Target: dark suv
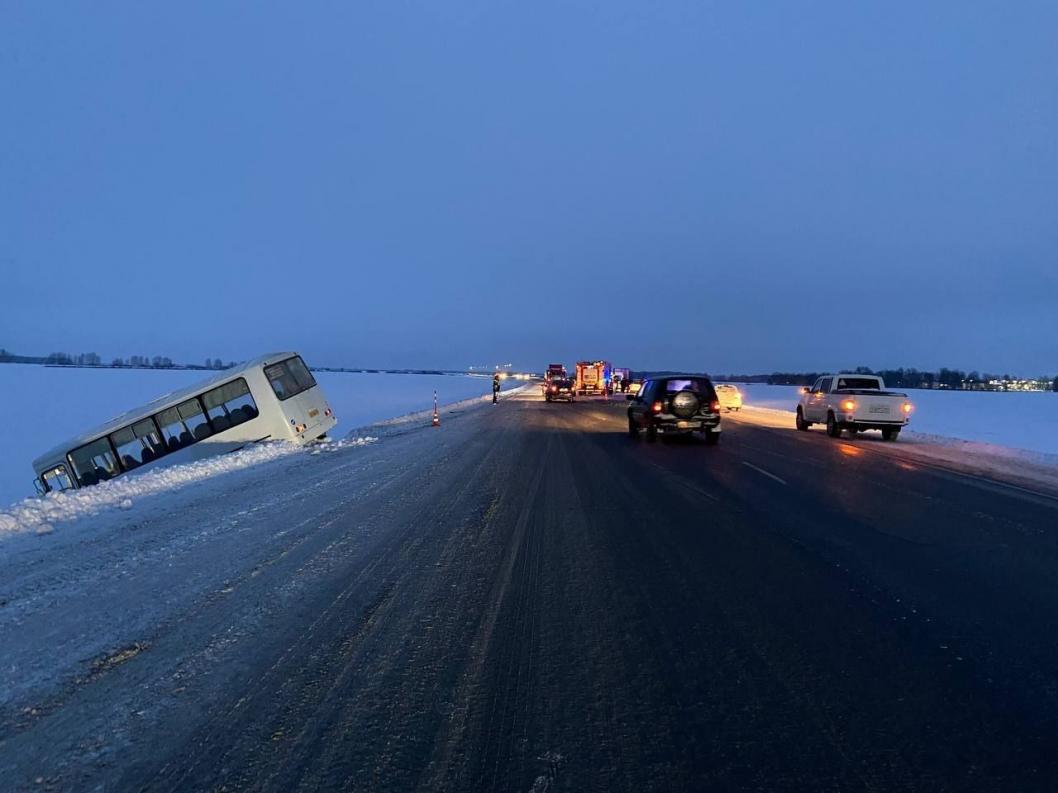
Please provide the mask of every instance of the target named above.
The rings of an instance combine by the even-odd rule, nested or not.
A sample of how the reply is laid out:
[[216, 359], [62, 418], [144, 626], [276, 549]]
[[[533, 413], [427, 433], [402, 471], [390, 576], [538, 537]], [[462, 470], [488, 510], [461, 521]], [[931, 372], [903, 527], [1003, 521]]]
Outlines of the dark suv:
[[557, 400], [567, 400], [571, 403], [575, 400], [574, 392], [575, 390], [573, 381], [567, 379], [552, 379], [550, 383], [545, 385], [545, 400], [549, 402]]
[[712, 383], [707, 377], [696, 375], [678, 375], [653, 378], [645, 381], [637, 395], [629, 395], [628, 417], [629, 435], [637, 439], [640, 429], [645, 429], [649, 441], [655, 440], [659, 431], [666, 434], [688, 434], [695, 431], [702, 432], [707, 444], [714, 445], [719, 441], [721, 431], [719, 401]]

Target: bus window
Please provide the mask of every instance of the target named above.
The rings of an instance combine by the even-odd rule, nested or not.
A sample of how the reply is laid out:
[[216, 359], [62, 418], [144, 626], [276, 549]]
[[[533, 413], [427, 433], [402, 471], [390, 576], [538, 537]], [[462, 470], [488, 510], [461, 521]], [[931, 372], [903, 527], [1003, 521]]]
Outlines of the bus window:
[[116, 476], [120, 471], [108, 438], [104, 437], [72, 451], [68, 456], [80, 484], [84, 486], [93, 485]]
[[295, 356], [279, 363], [266, 367], [264, 371], [278, 399], [282, 401], [311, 388], [317, 384], [314, 378], [299, 356]]
[[159, 432], [152, 418], [147, 418], [132, 425], [119, 430], [111, 435], [111, 441], [125, 470], [131, 470], [141, 465], [152, 461], [167, 451]]
[[300, 357], [294, 357], [285, 362], [289, 371], [291, 372], [301, 391], [308, 390], [316, 385], [316, 381], [311, 373]]
[[205, 393], [202, 399], [215, 432], [220, 432], [258, 416], [258, 410], [245, 380], [241, 378]]
[[175, 407], [165, 410], [158, 414], [156, 418], [167, 446], [170, 451], [188, 446], [197, 441], [209, 436], [212, 432], [201, 405], [198, 399], [191, 399]]
[[72, 489], [74, 484], [65, 465], [60, 465], [42, 474], [42, 479], [44, 484], [45, 490], [49, 492], [57, 490], [63, 490]]

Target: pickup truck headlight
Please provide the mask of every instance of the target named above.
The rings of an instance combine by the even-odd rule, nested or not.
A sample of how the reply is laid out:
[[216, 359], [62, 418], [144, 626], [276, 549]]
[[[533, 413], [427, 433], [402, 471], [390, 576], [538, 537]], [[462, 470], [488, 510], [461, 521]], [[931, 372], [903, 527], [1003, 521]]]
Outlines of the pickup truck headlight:
[[848, 399], [841, 402], [841, 407], [844, 411], [851, 412], [856, 409], [856, 403], [853, 399]]
[[902, 404], [902, 410], [905, 415], [909, 415], [913, 410], [913, 406], [911, 402], [906, 402]]

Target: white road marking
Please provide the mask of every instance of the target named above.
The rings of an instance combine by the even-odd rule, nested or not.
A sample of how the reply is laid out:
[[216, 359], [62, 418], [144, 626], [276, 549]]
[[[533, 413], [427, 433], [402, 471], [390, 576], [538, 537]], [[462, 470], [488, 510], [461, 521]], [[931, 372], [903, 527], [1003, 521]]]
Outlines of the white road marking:
[[773, 474], [746, 461], [742, 461], [742, 464], [775, 481], [783, 485], [789, 484], [785, 480]]

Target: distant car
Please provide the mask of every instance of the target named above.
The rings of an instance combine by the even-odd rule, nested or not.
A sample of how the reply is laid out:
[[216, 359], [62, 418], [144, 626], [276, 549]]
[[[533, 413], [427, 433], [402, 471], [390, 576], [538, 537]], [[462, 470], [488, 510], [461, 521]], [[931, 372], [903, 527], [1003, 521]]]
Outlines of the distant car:
[[718, 443], [721, 433], [720, 403], [712, 383], [707, 377], [692, 375], [655, 377], [644, 383], [638, 394], [628, 396], [628, 430], [631, 437], [638, 438], [640, 431], [645, 429], [648, 441], [655, 441], [658, 434], [687, 434], [700, 431], [709, 445]]
[[731, 411], [740, 411], [743, 403], [742, 394], [736, 386], [728, 384], [719, 384], [714, 387], [721, 406], [724, 410]]
[[565, 400], [571, 403], [575, 401], [575, 384], [570, 379], [555, 379], [548, 384], [545, 393], [545, 400], [548, 402], [560, 400]]

